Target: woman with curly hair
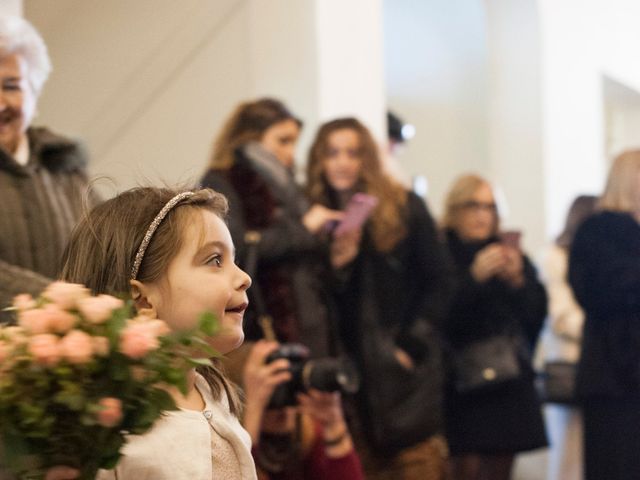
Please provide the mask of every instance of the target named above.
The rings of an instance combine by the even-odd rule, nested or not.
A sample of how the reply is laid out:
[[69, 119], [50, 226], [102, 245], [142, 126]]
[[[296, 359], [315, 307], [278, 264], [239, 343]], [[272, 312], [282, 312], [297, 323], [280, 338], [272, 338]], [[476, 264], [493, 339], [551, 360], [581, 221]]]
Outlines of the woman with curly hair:
[[331, 209], [344, 210], [356, 193], [374, 196], [378, 202], [364, 226], [350, 229], [337, 227], [327, 235], [334, 274], [334, 292], [339, 310], [340, 337], [344, 346], [353, 358], [360, 372], [362, 385], [354, 405], [356, 441], [363, 460], [367, 479], [442, 479], [445, 474], [447, 448], [442, 436], [441, 392], [442, 375], [438, 329], [445, 312], [448, 286], [447, 262], [432, 219], [422, 199], [408, 191], [384, 172], [378, 149], [368, 129], [356, 118], [341, 118], [321, 125], [311, 149], [308, 163], [307, 190], [310, 201]]

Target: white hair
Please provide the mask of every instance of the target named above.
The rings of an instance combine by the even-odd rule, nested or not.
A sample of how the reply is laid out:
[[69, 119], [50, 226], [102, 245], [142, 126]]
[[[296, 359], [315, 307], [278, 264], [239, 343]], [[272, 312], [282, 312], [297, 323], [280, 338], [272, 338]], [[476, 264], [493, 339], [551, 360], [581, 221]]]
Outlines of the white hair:
[[20, 56], [27, 64], [27, 79], [35, 95], [39, 95], [48, 77], [51, 70], [51, 64], [46, 45], [37, 30], [27, 21], [21, 17], [8, 15], [0, 15], [0, 56], [16, 54]]

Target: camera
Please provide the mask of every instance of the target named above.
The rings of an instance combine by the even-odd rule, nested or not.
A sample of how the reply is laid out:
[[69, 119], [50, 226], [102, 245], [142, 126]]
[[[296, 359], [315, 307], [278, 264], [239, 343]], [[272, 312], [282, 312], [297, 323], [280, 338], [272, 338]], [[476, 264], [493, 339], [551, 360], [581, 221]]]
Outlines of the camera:
[[309, 350], [305, 345], [294, 343], [283, 344], [266, 358], [267, 363], [283, 358], [290, 362], [291, 380], [278, 386], [273, 393], [268, 408], [280, 408], [297, 404], [296, 393], [304, 392], [311, 388], [326, 392], [340, 391], [342, 393], [352, 394], [358, 391], [360, 384], [359, 376], [354, 365], [349, 359], [328, 357], [316, 359], [309, 359]]

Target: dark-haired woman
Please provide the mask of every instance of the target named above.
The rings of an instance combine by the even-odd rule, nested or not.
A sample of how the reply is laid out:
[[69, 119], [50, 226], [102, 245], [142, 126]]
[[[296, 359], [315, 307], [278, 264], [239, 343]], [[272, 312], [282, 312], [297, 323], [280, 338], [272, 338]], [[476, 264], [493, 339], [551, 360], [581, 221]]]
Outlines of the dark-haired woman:
[[[545, 252], [541, 272], [549, 297], [549, 314], [544, 332], [541, 339], [542, 351], [546, 361], [561, 361], [575, 364], [579, 361], [584, 320], [584, 312], [577, 302], [567, 278], [569, 251], [576, 232], [581, 223], [595, 212], [597, 196], [581, 195], [574, 200], [569, 210], [563, 231], [556, 240]], [[583, 480], [582, 415], [578, 407], [570, 405], [550, 403], [545, 406], [545, 419], [550, 439], [550, 450], [548, 466], [548, 480]]]
[[248, 340], [262, 338], [264, 331], [258, 320], [259, 315], [269, 315], [273, 320], [276, 339], [281, 342], [301, 342], [307, 346], [314, 357], [325, 356], [333, 352], [328, 303], [323, 284], [323, 276], [326, 254], [316, 236], [325, 224], [340, 217], [340, 213], [319, 205], [310, 205], [294, 180], [294, 154], [302, 123], [285, 105], [276, 99], [264, 98], [240, 104], [230, 116], [215, 142], [209, 168], [201, 181], [202, 185], [224, 193], [229, 198], [230, 208], [229, 227], [236, 245], [238, 261], [252, 274], [254, 281], [252, 301], [245, 325]]

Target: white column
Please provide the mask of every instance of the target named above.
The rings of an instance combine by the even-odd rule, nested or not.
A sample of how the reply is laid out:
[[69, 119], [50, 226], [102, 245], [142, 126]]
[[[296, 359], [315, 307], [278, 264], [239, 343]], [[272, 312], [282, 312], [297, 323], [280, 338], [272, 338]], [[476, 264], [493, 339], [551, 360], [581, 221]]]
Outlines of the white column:
[[523, 229], [525, 248], [532, 254], [545, 243], [545, 176], [543, 160], [540, 54], [538, 15], [535, 0], [487, 0], [485, 4], [487, 8], [489, 65], [489, 175], [504, 191], [509, 209], [504, 224], [505, 228]]
[[179, 9], [172, 0], [138, 0], [134, 2], [89, 0], [62, 3], [71, 9], [78, 28], [68, 29], [68, 12], [55, 2], [26, 0], [25, 15], [39, 28], [50, 50], [55, 69], [40, 100], [38, 123], [52, 126], [55, 130], [85, 139], [92, 155], [91, 171], [114, 179], [118, 189], [150, 182], [187, 183], [197, 180], [206, 166], [213, 138], [232, 109], [241, 101], [266, 95], [280, 97], [306, 124], [297, 159], [303, 164], [310, 139], [320, 122], [337, 115], [357, 115], [382, 137], [384, 106], [380, 0], [215, 0], [181, 0]]
[[386, 140], [385, 95], [383, 57], [382, 24], [382, 0], [316, 0], [316, 22], [318, 65], [318, 100], [320, 121], [344, 115], [355, 115], [365, 122], [380, 140]]
[[370, 127], [379, 140], [384, 140], [386, 130], [384, 82], [383, 78], [382, 9], [381, 0], [351, 0], [347, 2], [340, 0], [252, 0], [249, 4], [250, 16], [249, 34], [252, 90], [255, 96], [271, 95], [283, 98], [307, 123], [302, 139], [299, 157], [302, 161], [318, 123], [340, 116], [356, 116]]

